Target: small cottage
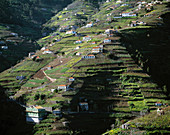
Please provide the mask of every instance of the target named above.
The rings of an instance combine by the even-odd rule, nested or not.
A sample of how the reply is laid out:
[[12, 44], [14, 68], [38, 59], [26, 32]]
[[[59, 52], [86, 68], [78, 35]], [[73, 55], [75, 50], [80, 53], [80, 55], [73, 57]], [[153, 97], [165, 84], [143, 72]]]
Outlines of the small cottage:
[[111, 43], [111, 40], [109, 39], [104, 39], [104, 41], [102, 42], [107, 43]]
[[69, 78], [69, 82], [71, 82], [75, 81], [75, 78], [71, 77]]
[[93, 44], [93, 45], [97, 43], [95, 42], [90, 43]]
[[77, 50], [81, 48], [82, 47], [78, 46], [75, 48]]
[[137, 21], [137, 25], [146, 25], [146, 23], [142, 21]]
[[156, 106], [160, 107], [161, 105], [162, 107], [162, 103], [160, 102], [156, 102], [155, 105]]
[[53, 69], [53, 68], [50, 64], [47, 68], [47, 70], [49, 70]]
[[5, 49], [4, 50], [8, 49], [8, 46], [1, 46], [1, 49]]
[[37, 57], [37, 55], [32, 55], [30, 58], [33, 60], [35, 60]]
[[48, 49], [45, 49], [43, 53], [41, 54], [52, 54], [53, 52]]
[[122, 12], [121, 16], [122, 14], [122, 17], [132, 17], [137, 16], [137, 15], [131, 12]]
[[115, 29], [108, 29], [104, 31], [106, 32], [104, 33], [109, 34], [113, 34], [114, 30]]
[[137, 21], [132, 21], [130, 25], [132, 27], [138, 26], [137, 25]]
[[89, 109], [88, 103], [86, 102], [81, 102], [79, 103], [80, 111], [88, 111]]
[[86, 27], [86, 28], [93, 27], [93, 23], [91, 22], [87, 24]]
[[9, 33], [13, 36], [19, 37], [18, 36], [18, 34], [16, 33]]
[[35, 55], [35, 52], [30, 52], [28, 56], [30, 58], [32, 58], [33, 55]]
[[68, 31], [67, 30], [66, 34], [76, 34], [76, 32], [72, 30]]
[[128, 129], [129, 127], [128, 128], [129, 124], [126, 123], [122, 125], [121, 128], [124, 129]]
[[58, 88], [58, 90], [62, 90], [67, 91], [67, 87], [68, 89], [67, 85], [59, 85]]
[[48, 48], [46, 47], [42, 47], [41, 50], [42, 51], [46, 50]]
[[93, 47], [92, 52], [93, 53], [97, 53], [102, 52], [102, 49], [99, 47]]
[[82, 41], [80, 40], [78, 40], [73, 43], [78, 44], [82, 43]]
[[50, 91], [53, 93], [56, 89], [51, 89]]
[[148, 13], [143, 16], [145, 17], [150, 17], [154, 15], [150, 13], [149, 13]]
[[121, 0], [117, 0], [116, 3], [120, 3], [119, 4], [123, 2]]
[[77, 51], [76, 56], [80, 56], [81, 54], [82, 53], [78, 52]]
[[44, 108], [40, 106], [35, 106], [37, 107], [33, 106], [30, 106], [32, 107], [27, 107], [26, 110], [26, 121], [29, 122], [38, 123], [42, 120], [43, 120], [47, 113], [46, 112]]
[[95, 59], [95, 55], [88, 55], [86, 56], [81, 57], [84, 59]]
[[89, 36], [85, 36], [84, 38], [83, 36], [83, 41], [90, 41], [91, 39], [91, 37]]

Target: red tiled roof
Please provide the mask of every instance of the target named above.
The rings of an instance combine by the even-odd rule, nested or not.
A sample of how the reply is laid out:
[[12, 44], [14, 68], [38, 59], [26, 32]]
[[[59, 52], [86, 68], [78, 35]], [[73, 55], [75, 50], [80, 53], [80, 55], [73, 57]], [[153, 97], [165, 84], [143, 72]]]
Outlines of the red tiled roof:
[[90, 56], [95, 56], [93, 55], [87, 55]]
[[67, 86], [65, 85], [58, 85], [61, 86]]
[[45, 51], [49, 51], [49, 49], [45, 49]]
[[101, 47], [93, 47], [93, 49], [99, 49]]
[[43, 107], [41, 106], [36, 106], [35, 108], [39, 109], [43, 109]]

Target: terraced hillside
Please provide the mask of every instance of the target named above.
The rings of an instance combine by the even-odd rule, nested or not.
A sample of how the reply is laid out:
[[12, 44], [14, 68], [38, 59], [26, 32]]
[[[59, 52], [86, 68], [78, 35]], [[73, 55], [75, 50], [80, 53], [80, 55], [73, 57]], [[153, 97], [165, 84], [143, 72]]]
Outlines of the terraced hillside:
[[[36, 40], [47, 34], [42, 31], [42, 24], [44, 23], [51, 18], [52, 15], [56, 13], [71, 2], [70, 0], [64, 1], [57, 0], [53, 0], [49, 2], [47, 2], [43, 0], [36, 0], [34, 1], [30, 0], [26, 1], [20, 0], [12, 0], [14, 1], [6, 0], [2, 0], [0, 6], [1, 15], [0, 18], [0, 61], [1, 59], [0, 70], [1, 72], [13, 66], [21, 60], [28, 55], [28, 53], [36, 50], [41, 48], [37, 45]], [[7, 48], [2, 48], [5, 47]]]
[[[39, 105], [45, 108], [49, 107], [53, 110], [61, 111], [61, 115], [55, 115], [52, 111], [48, 113], [47, 117], [38, 124], [34, 125], [34, 134], [70, 134], [93, 135], [103, 134], [134, 133], [138, 134], [149, 133], [169, 133], [169, 121], [162, 125], [159, 125], [160, 119], [157, 126], [150, 124], [148, 118], [156, 114], [157, 102], [162, 107], [168, 106], [170, 102], [166, 93], [147, 72], [147, 71], [136, 59], [129, 49], [131, 44], [125, 41], [125, 37], [132, 31], [134, 31], [138, 28], [144, 30], [158, 26], [158, 22], [163, 24], [162, 20], [156, 21], [157, 17], [161, 15], [160, 11], [163, 9], [162, 15], [168, 11], [167, 2], [160, 4], [154, 4], [155, 13], [154, 17], [144, 17], [146, 12], [144, 7], [137, 10], [137, 4], [135, 1], [118, 3], [114, 1], [108, 1], [100, 4], [100, 11], [94, 10], [92, 3], [88, 3], [78, 0], [73, 3], [60, 12], [46, 24], [46, 29], [55, 27], [55, 31], [37, 42], [42, 48], [33, 55], [25, 59], [12, 68], [0, 74], [0, 83], [4, 88], [8, 89], [8, 93], [10, 97], [20, 103], [28, 106], [35, 105]], [[116, 18], [116, 16], [125, 11], [127, 12], [132, 11], [139, 16]], [[148, 25], [140, 25], [131, 27], [131, 24], [138, 21], [142, 21], [143, 18]], [[129, 129], [125, 131], [120, 128], [124, 123], [128, 123], [131, 122]], [[160, 118], [166, 119], [169, 115], [169, 110], [167, 107], [167, 113]], [[146, 118], [149, 123], [142, 123]], [[144, 116], [144, 119], [141, 118], [137, 119], [134, 118]], [[74, 3], [77, 7], [73, 8]], [[140, 120], [140, 126], [137, 125]], [[135, 121], [129, 121], [133, 119]], [[106, 131], [112, 128], [112, 130]]]

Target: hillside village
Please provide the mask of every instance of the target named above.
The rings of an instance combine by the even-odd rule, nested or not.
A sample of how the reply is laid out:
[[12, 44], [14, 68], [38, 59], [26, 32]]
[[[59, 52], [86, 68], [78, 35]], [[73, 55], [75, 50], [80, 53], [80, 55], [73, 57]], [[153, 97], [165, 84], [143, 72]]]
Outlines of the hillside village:
[[[160, 87], [144, 69], [145, 61], [138, 63], [136, 61], [126, 46], [123, 35], [128, 31], [136, 29], [150, 29], [164, 26], [162, 14], [169, 13], [168, 0], [158, 1], [149, 0], [145, 1], [107, 0], [100, 4], [99, 9], [91, 3], [81, 0], [76, 0], [54, 16], [45, 24], [43, 29], [44, 37], [36, 42], [42, 48], [34, 52], [31, 50], [25, 59], [11, 68], [5, 71], [0, 74], [0, 85], [7, 90], [9, 98], [21, 105], [25, 108], [26, 122], [35, 123], [34, 128], [34, 134], [95, 134], [112, 135], [120, 133], [128, 134], [133, 132], [133, 134], [150, 134], [159, 133], [169, 134], [169, 113], [170, 109], [169, 107], [170, 101], [168, 96], [165, 91], [165, 87]], [[8, 46], [1, 46], [2, 52], [8, 50]], [[154, 124], [148, 121], [156, 121]]]

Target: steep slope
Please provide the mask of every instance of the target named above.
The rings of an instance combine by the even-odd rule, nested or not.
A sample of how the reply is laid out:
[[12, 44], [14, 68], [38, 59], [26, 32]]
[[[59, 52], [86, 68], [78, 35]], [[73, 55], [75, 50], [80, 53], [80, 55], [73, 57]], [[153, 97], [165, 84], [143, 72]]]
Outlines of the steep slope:
[[[110, 129], [110, 125], [114, 124], [114, 128], [119, 127], [126, 122], [140, 115], [144, 115], [148, 112], [153, 112], [159, 107], [154, 103], [160, 102], [162, 107], [169, 104], [170, 101], [159, 85], [155, 83], [152, 77], [146, 73], [141, 64], [137, 63], [133, 56], [129, 51], [129, 46], [125, 44], [124, 39], [126, 31], [131, 32], [131, 28], [134, 32], [137, 28], [144, 29], [154, 27], [163, 22], [156, 18], [162, 14], [168, 12], [167, 3], [163, 4], [154, 4], [155, 15], [147, 17], [143, 17], [146, 13], [145, 8], [137, 11], [137, 3], [134, 1], [118, 4], [114, 1], [109, 1], [102, 3], [100, 11], [96, 14], [94, 13], [92, 3], [88, 3], [78, 0], [71, 4], [67, 8], [60, 12], [45, 25], [44, 31], [51, 34], [39, 40], [38, 44], [44, 48], [36, 52], [37, 58], [27, 58], [23, 61], [12, 68], [2, 73], [0, 79], [3, 86], [11, 90], [11, 96], [18, 101], [30, 105], [40, 105], [44, 107], [50, 107], [54, 110], [61, 110], [62, 116], [57, 116], [51, 112], [41, 123], [34, 126], [34, 134], [67, 134], [96, 135], [104, 133], [108, 129]], [[116, 13], [122, 13], [122, 11], [134, 11], [139, 16], [115, 18]], [[109, 17], [111, 18], [107, 20], [107, 8], [113, 5], [117, 5], [117, 7]], [[144, 18], [148, 25], [142, 25], [131, 27], [132, 21], [142, 21]], [[22, 75], [26, 77], [21, 80], [16, 80], [16, 76]], [[165, 133], [169, 125], [165, 125], [167, 128], [160, 131]], [[113, 134], [116, 132], [111, 130], [108, 134]], [[128, 4], [126, 8], [121, 4]], [[66, 33], [71, 30], [75, 33]], [[64, 30], [62, 28], [66, 26], [68, 28]], [[111, 28], [111, 32], [108, 32], [108, 28]], [[83, 8], [83, 13], [81, 14], [81, 8]], [[79, 28], [71, 27], [73, 25]], [[78, 22], [80, 20], [85, 23]], [[71, 16], [70, 19], [65, 19]], [[127, 132], [132, 132], [133, 129]], [[14, 83], [16, 87], [13, 88]], [[93, 18], [90, 17], [94, 14]], [[83, 18], [85, 16], [88, 18]]]

